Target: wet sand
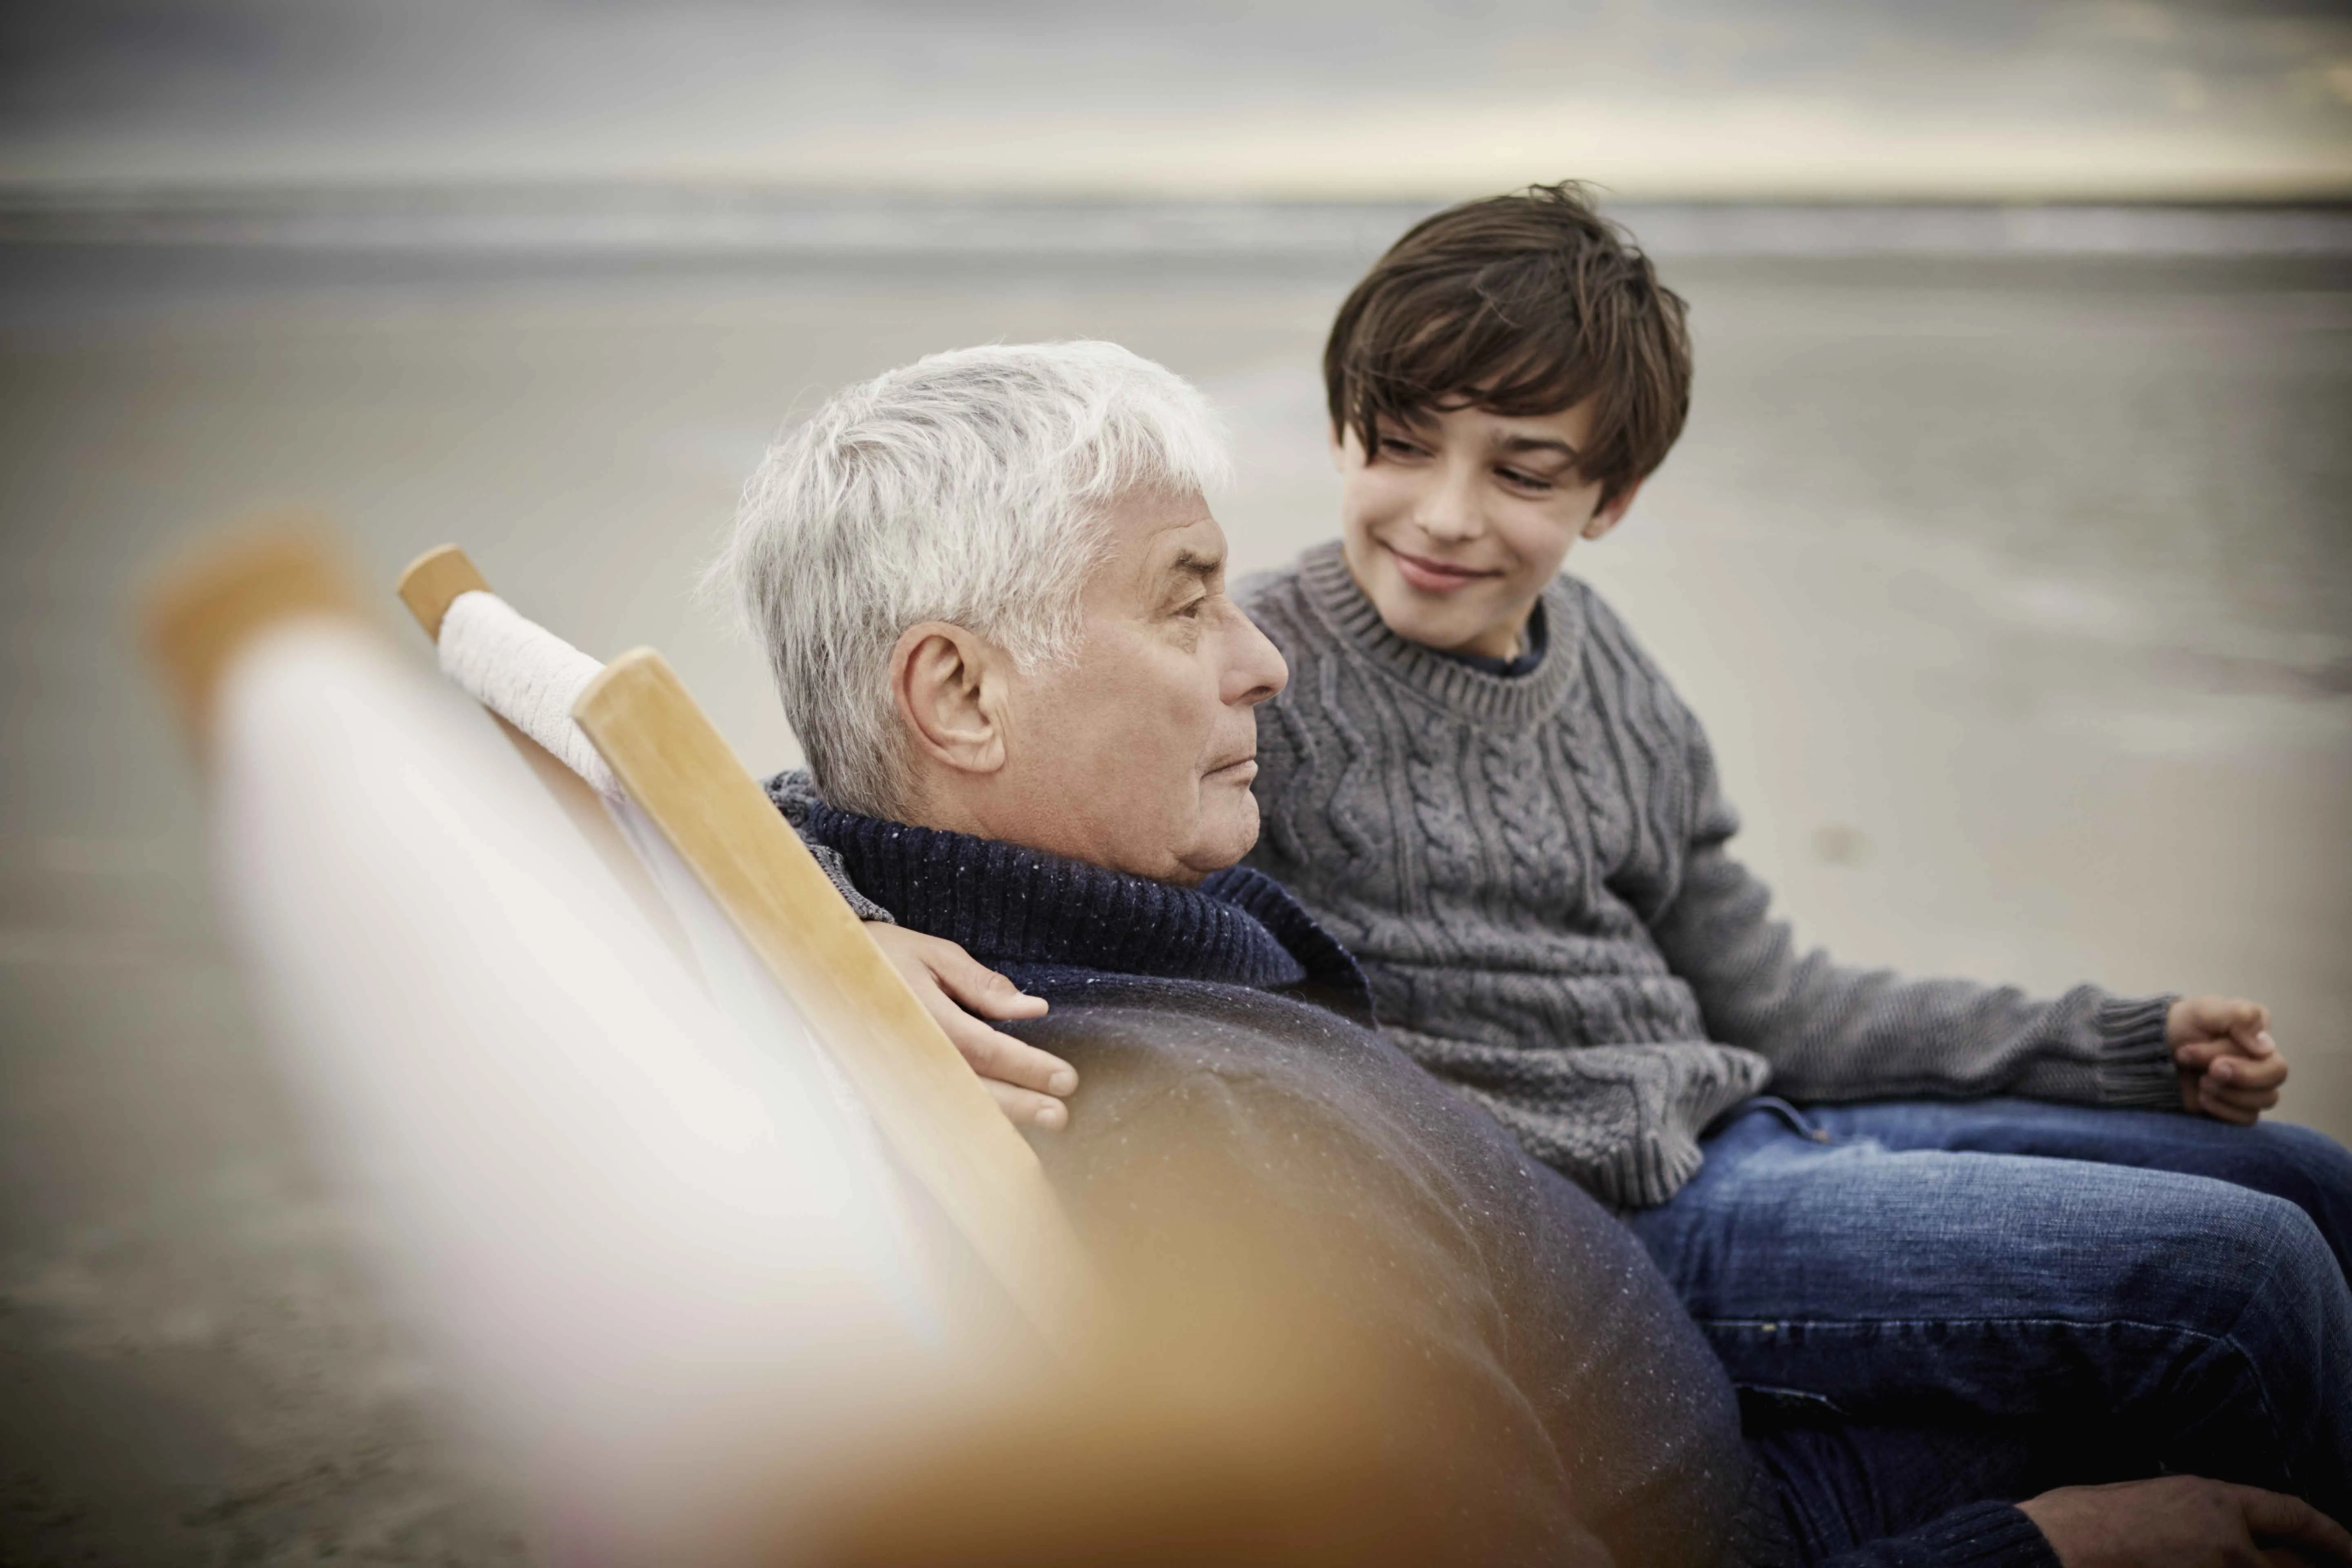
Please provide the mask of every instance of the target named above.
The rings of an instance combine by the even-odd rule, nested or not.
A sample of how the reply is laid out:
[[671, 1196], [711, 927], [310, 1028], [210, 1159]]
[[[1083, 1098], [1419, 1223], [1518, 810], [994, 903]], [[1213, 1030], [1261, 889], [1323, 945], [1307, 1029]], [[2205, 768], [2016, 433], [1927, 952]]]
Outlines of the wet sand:
[[[400, 645], [427, 654], [390, 598], [391, 576], [419, 548], [457, 539], [520, 606], [595, 653], [661, 646], [756, 768], [792, 759], [754, 651], [720, 630], [689, 589], [761, 444], [786, 414], [843, 382], [944, 345], [1084, 334], [1113, 337], [1201, 381], [1235, 426], [1244, 479], [1220, 507], [1244, 569], [1276, 564], [1329, 531], [1331, 497], [1314, 370], [1322, 331], [1354, 264], [904, 258], [868, 265], [368, 258], [51, 247], [0, 250], [0, 509], [11, 563], [0, 588], [0, 1562], [512, 1562], [527, 1553], [520, 1514], [442, 1427], [430, 1373], [371, 1295], [355, 1219], [318, 1174], [254, 1030], [209, 910], [196, 787], [131, 650], [127, 616], [141, 574], [204, 528], [275, 508], [316, 509], [343, 529]], [[2284, 1114], [2352, 1138], [2352, 276], [2341, 262], [1709, 260], [1669, 268], [1695, 305], [1702, 370], [1690, 435], [1618, 535], [1571, 558], [1632, 618], [1705, 718], [1748, 828], [1739, 843], [1804, 931], [1848, 959], [2058, 987], [2089, 976], [2124, 990], [2223, 989], [2269, 1000], [2295, 1069]]]

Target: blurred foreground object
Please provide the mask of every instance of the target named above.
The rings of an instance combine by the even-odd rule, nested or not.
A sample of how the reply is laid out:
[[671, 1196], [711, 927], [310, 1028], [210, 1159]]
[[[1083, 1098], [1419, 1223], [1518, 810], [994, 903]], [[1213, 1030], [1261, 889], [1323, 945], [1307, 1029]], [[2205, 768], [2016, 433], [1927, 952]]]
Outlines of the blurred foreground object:
[[715, 1003], [518, 756], [464, 704], [401, 665], [355, 614], [334, 561], [317, 542], [284, 534], [226, 547], [182, 575], [155, 600], [149, 643], [207, 748], [218, 877], [259, 1005], [322, 1127], [321, 1141], [383, 1223], [399, 1289], [465, 1365], [479, 1417], [532, 1466], [558, 1537], [593, 1541], [598, 1560], [740, 1560], [751, 1500], [765, 1513], [901, 1405], [951, 1405], [965, 1314], [925, 1259], [882, 1149], [788, 1011]]
[[[1444, 1503], [1428, 1467], [1402, 1464], [1334, 1415], [1303, 1420], [1298, 1404], [1261, 1388], [1255, 1401], [1210, 1397], [1239, 1391], [1212, 1383], [1184, 1391], [1140, 1388], [1116, 1376], [909, 1446], [888, 1477], [851, 1486], [826, 1505], [812, 1532], [811, 1560], [835, 1568], [1192, 1568], [1214, 1563], [1228, 1568], [1418, 1568], [1463, 1559], [1463, 1539], [1444, 1527]], [[1608, 1563], [1596, 1543], [1582, 1538], [1555, 1542], [1550, 1560], [1565, 1565]]]
[[147, 616], [147, 647], [173, 696], [192, 742], [203, 749], [210, 741], [215, 702], [230, 661], [258, 634], [299, 620], [356, 621], [359, 612], [348, 578], [315, 525], [295, 519], [229, 541], [184, 564], [152, 595]]

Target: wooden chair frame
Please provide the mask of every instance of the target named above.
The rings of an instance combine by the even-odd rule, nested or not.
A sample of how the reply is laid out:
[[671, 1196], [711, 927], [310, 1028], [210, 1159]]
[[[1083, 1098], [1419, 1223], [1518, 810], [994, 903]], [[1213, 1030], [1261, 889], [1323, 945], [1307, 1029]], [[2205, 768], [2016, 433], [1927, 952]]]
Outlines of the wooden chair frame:
[[[827, 1046], [900, 1162], [1047, 1342], [1066, 1350], [1091, 1330], [1093, 1284], [1081, 1252], [1032, 1149], [1012, 1125], [660, 654], [640, 647], [612, 661], [579, 699], [572, 714], [644, 815], [655, 824]], [[427, 635], [437, 637], [450, 604], [465, 591], [488, 591], [488, 582], [458, 548], [446, 544], [419, 557], [399, 578], [398, 594]], [[544, 750], [507, 726], [551, 786], [608, 856], [616, 849], [639, 881], [646, 876], [591, 788]]]

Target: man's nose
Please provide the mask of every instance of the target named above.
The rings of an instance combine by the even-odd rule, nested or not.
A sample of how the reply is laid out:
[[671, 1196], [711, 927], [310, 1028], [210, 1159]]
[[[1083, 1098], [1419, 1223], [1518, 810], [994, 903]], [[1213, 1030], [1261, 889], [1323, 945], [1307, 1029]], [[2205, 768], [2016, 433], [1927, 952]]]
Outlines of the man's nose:
[[1287, 684], [1288, 669], [1281, 652], [1240, 607], [1234, 605], [1221, 697], [1229, 705], [1254, 706], [1276, 696]]

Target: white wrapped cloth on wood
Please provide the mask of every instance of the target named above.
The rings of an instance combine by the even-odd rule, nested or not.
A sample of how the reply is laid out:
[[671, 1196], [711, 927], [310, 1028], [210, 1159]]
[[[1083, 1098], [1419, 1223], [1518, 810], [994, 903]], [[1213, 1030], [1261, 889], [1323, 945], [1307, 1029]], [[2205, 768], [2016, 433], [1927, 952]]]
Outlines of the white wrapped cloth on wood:
[[604, 760], [572, 719], [572, 706], [603, 668], [600, 662], [520, 615], [499, 596], [479, 589], [457, 595], [446, 610], [436, 639], [441, 669], [462, 689], [502, 717], [583, 777], [606, 800], [621, 800], [623, 790]]

